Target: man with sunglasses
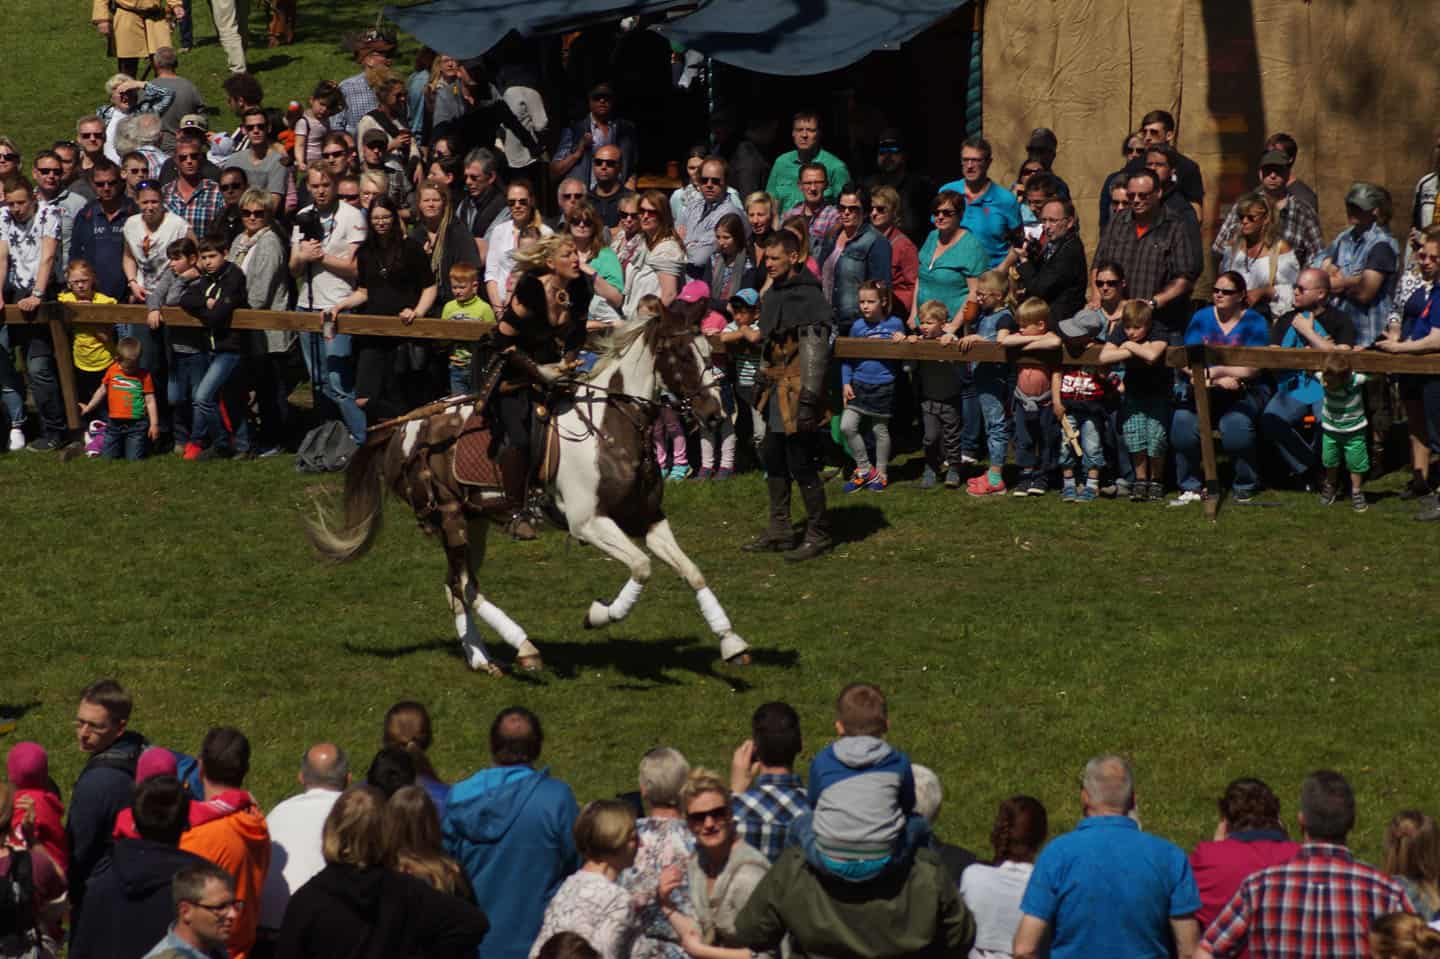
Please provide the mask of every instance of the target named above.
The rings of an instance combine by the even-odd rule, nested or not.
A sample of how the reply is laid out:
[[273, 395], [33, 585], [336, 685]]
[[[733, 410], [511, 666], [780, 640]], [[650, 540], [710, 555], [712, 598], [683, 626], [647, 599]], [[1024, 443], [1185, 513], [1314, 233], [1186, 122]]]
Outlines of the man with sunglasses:
[[[202, 179], [220, 182], [222, 169], [213, 162], [209, 153], [208, 122], [204, 116], [190, 115], [181, 120], [181, 126], [176, 138], [177, 144], [192, 143], [201, 150], [202, 154], [199, 170], [199, 175]], [[168, 185], [178, 177], [179, 173], [173, 153], [162, 165], [157, 179], [163, 185]]]
[[879, 172], [868, 179], [865, 184], [872, 192], [876, 187], [887, 186], [896, 191], [900, 199], [900, 207], [893, 216], [900, 230], [917, 245], [922, 244], [930, 229], [927, 213], [930, 202], [936, 194], [935, 184], [931, 179], [910, 169], [904, 144], [899, 131], [894, 128], [882, 131], [877, 144], [876, 165]]
[[469, 229], [475, 241], [480, 260], [483, 265], [488, 253], [487, 235], [491, 227], [506, 210], [505, 196], [499, 187], [498, 160], [493, 152], [483, 147], [473, 149], [466, 155], [463, 173], [466, 194], [456, 209], [455, 214]]
[[231, 242], [244, 230], [243, 213], [239, 203], [243, 195], [248, 188], [248, 181], [243, 171], [236, 169], [230, 169], [222, 172], [217, 183], [225, 204], [220, 217], [212, 226], [213, 235], [219, 236]]
[[348, 132], [352, 137], [356, 136], [360, 119], [379, 106], [379, 101], [366, 78], [367, 71], [389, 68], [396, 45], [393, 39], [377, 31], [370, 31], [359, 40], [354, 49], [354, 56], [360, 71], [340, 81], [339, 88], [344, 97], [345, 109], [330, 117], [331, 130]]
[[556, 179], [570, 176], [580, 180], [587, 190], [597, 182], [593, 159], [598, 149], [611, 144], [619, 148], [621, 156], [619, 179], [628, 189], [634, 189], [638, 157], [638, 137], [632, 122], [613, 116], [615, 93], [609, 83], [602, 82], [594, 87], [589, 93], [589, 112], [563, 131], [550, 166], [551, 175]]
[[[1156, 175], [1147, 169], [1132, 174], [1127, 183], [1127, 193], [1131, 206], [1114, 217], [1103, 232], [1092, 263], [1117, 262], [1124, 271], [1131, 298], [1149, 301], [1153, 311], [1153, 326], [1173, 345], [1179, 345], [1189, 319], [1189, 296], [1203, 268], [1202, 251], [1196, 242], [1199, 234], [1171, 211], [1161, 206], [1161, 191]], [[1087, 302], [1092, 309], [1098, 307], [1099, 296], [1095, 286], [1095, 269], [1091, 266]]]
[[567, 177], [560, 182], [556, 192], [557, 203], [559, 212], [549, 224], [556, 233], [563, 233], [568, 231], [567, 220], [575, 205], [581, 200], [586, 198], [588, 191], [584, 183], [577, 178]]
[[84, 175], [80, 165], [81, 152], [78, 144], [69, 140], [56, 140], [51, 147], [59, 160], [62, 168], [62, 183], [70, 191], [84, 198], [87, 203], [96, 198], [93, 190]]
[[619, 176], [622, 157], [619, 147], [612, 144], [597, 148], [592, 164], [595, 179], [588, 196], [608, 230], [618, 226], [621, 202], [626, 198], [637, 195], [631, 190], [626, 189]]
[[58, 155], [52, 150], [45, 150], [36, 154], [31, 168], [37, 196], [40, 202], [54, 206], [60, 216], [61, 228], [61, 243], [59, 257], [55, 263], [57, 283], [63, 275], [64, 267], [71, 261], [71, 246], [74, 221], [80, 210], [86, 206], [88, 201], [82, 196], [70, 190], [64, 183], [64, 168]]
[[226, 200], [217, 183], [213, 180], [203, 178], [200, 171], [205, 159], [205, 149], [193, 139], [188, 138], [179, 142], [173, 158], [177, 172], [176, 179], [162, 187], [162, 198], [167, 209], [185, 219], [196, 237], [202, 237], [210, 233], [224, 215]]
[[[0, 277], [3, 281], [0, 305], [15, 304], [24, 312], [33, 312], [45, 301], [54, 298], [61, 235], [60, 216], [57, 207], [39, 201], [30, 182], [21, 176], [4, 183], [4, 207], [0, 209]], [[43, 423], [44, 435], [31, 443], [29, 448], [36, 451], [53, 451], [65, 445], [67, 424], [58, 380], [55, 353], [47, 327], [7, 325], [0, 327], [0, 353], [0, 386], [12, 427], [11, 448], [23, 417], [24, 387], [15, 365], [15, 355], [24, 352], [31, 391]]]
[[282, 152], [274, 148], [269, 123], [264, 110], [258, 107], [249, 107], [241, 114], [242, 126], [246, 140], [247, 149], [236, 152], [223, 160], [222, 169], [239, 169], [245, 172], [250, 186], [274, 194], [278, 209], [283, 205], [287, 191], [289, 171], [285, 164]]
[[1105, 178], [1100, 195], [1100, 202], [1098, 223], [1102, 232], [1108, 224], [1111, 218], [1118, 210], [1113, 206], [1112, 195], [1117, 191], [1123, 194], [1128, 177], [1144, 167], [1145, 145], [1143, 136], [1137, 131], [1127, 134], [1122, 144], [1122, 154], [1125, 159], [1125, 165]]
[[172, 884], [175, 920], [166, 935], [146, 956], [176, 956], [185, 959], [225, 959], [229, 954], [227, 944], [248, 904], [236, 899], [235, 882], [231, 875], [219, 866], [207, 862], [203, 865], [183, 869], [175, 875]]
[[744, 210], [729, 197], [727, 191], [727, 165], [722, 158], [711, 156], [703, 161], [699, 178], [699, 195], [685, 206], [676, 225], [676, 230], [684, 244], [687, 261], [687, 277], [697, 280], [705, 273], [716, 245], [715, 229], [721, 218], [731, 213], [744, 218]]
[[97, 159], [105, 156], [106, 136], [106, 123], [97, 115], [83, 117], [77, 122], [76, 133], [76, 140], [81, 150], [81, 169], [89, 172]]
[[126, 220], [139, 212], [139, 208], [124, 190], [119, 168], [107, 158], [101, 157], [90, 170], [90, 183], [97, 196], [76, 215], [71, 238], [71, 257], [90, 262], [96, 273], [96, 291], [122, 301], [127, 295], [127, 280], [123, 266], [124, 242], [123, 230]]

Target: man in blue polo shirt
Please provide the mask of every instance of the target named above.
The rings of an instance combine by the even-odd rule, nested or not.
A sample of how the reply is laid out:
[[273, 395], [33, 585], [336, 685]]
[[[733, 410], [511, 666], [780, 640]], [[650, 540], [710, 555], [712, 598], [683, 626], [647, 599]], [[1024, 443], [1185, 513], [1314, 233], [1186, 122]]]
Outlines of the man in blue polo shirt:
[[1087, 959], [1100, 956], [1123, 956], [1129, 959], [1190, 959], [1200, 934], [1194, 914], [1202, 905], [1186, 854], [1171, 842], [1141, 832], [1137, 822], [1128, 815], [1134, 808], [1133, 774], [1127, 761], [1117, 755], [1101, 755], [1086, 764], [1080, 795], [1085, 816], [1073, 831], [1052, 841], [1039, 856], [1020, 905], [1022, 916], [1013, 944], [1014, 959], [1031, 959], [1040, 954], [1048, 930], [1052, 934], [1051, 959]]
[[1014, 233], [1022, 224], [1019, 202], [1012, 192], [989, 179], [988, 174], [992, 158], [991, 146], [983, 137], [974, 136], [963, 141], [961, 152], [962, 178], [943, 185], [939, 191], [951, 190], [962, 193], [965, 199], [965, 208], [961, 226], [977, 238], [989, 257], [991, 269], [1008, 268], [1014, 261]]

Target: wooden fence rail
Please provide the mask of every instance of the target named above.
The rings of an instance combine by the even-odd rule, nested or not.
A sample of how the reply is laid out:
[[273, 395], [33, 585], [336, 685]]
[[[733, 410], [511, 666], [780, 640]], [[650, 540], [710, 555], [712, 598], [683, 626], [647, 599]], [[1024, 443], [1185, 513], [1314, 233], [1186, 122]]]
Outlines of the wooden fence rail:
[[[1206, 497], [1204, 514], [1212, 521], [1216, 516], [1220, 497], [1210, 391], [1204, 372], [1208, 365], [1250, 366], [1261, 369], [1322, 370], [1329, 354], [1317, 350], [1252, 347], [1191, 346], [1170, 348], [1165, 356], [1168, 367], [1191, 370], [1198, 423]], [[1014, 362], [1022, 358], [1063, 365], [1097, 365], [1101, 349], [1094, 345], [1079, 353], [1063, 349], [1025, 350], [986, 342], [961, 353], [957, 346], [928, 342], [911, 343], [842, 337], [836, 342], [835, 355], [839, 359], [936, 360], [951, 362]], [[145, 323], [148, 311], [144, 306], [46, 303], [33, 313], [24, 313], [14, 306], [3, 307], [5, 324], [48, 325], [57, 357], [71, 358], [69, 328]], [[473, 338], [474, 322], [419, 319], [406, 326], [396, 317], [346, 313], [337, 318], [337, 331], [344, 334], [463, 341]], [[1440, 375], [1440, 354], [1402, 356], [1373, 351], [1342, 351], [1340, 355], [1348, 369], [1375, 373]], [[231, 326], [251, 330], [283, 330], [310, 333], [321, 333], [321, 314], [262, 310], [236, 310]], [[73, 362], [56, 362], [70, 429], [80, 428]], [[176, 307], [161, 310], [167, 325], [197, 328], [204, 325]]]

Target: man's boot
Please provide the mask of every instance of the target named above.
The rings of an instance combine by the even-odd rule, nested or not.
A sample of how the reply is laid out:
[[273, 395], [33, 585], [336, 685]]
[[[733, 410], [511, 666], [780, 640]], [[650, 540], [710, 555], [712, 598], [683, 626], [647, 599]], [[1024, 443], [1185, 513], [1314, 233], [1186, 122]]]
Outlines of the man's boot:
[[767, 478], [770, 514], [769, 525], [766, 531], [751, 542], [741, 547], [745, 552], [782, 552], [794, 548], [795, 540], [790, 520], [791, 498], [791, 481], [787, 478], [771, 476]]
[[812, 486], [801, 486], [800, 491], [807, 515], [803, 541], [799, 546], [784, 555], [787, 562], [801, 562], [815, 558], [830, 549], [833, 544], [830, 538], [824, 484], [818, 482]]

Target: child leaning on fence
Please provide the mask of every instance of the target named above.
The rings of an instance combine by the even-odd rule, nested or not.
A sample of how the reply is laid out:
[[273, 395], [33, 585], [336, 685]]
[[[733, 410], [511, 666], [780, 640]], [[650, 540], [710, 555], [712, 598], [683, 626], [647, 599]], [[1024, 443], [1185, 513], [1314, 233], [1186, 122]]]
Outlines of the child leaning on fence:
[[[1062, 471], [1062, 502], [1090, 502], [1098, 497], [1100, 473], [1105, 464], [1102, 437], [1106, 418], [1105, 399], [1110, 387], [1108, 375], [1100, 368], [1093, 366], [1065, 366], [1052, 373], [1052, 408], [1061, 430], [1059, 463]], [[1105, 316], [1097, 310], [1084, 310], [1074, 316], [1059, 323], [1058, 330], [1068, 349], [1079, 351], [1093, 343], [1106, 326]], [[1084, 484], [1077, 487], [1077, 466], [1085, 471]]]
[[[77, 395], [84, 396], [92, 393], [114, 361], [113, 338], [108, 330], [97, 327], [79, 327], [74, 334], [72, 344], [72, 356], [76, 374]], [[78, 259], [71, 261], [66, 270], [67, 291], [59, 293], [59, 302], [75, 302], [102, 305], [116, 304], [117, 300], [95, 290], [95, 272], [89, 261]]]
[[[1052, 408], [1051, 377], [1056, 368], [1050, 363], [1021, 355], [1016, 362], [1012, 403], [1016, 464], [1020, 469], [1020, 476], [1012, 492], [1012, 496], [1040, 496], [1045, 494], [1057, 463], [1059, 430]], [[1051, 330], [1052, 315], [1047, 302], [1037, 297], [1029, 297], [1016, 310], [1016, 332], [1007, 335], [1003, 343], [1007, 346], [1021, 345], [1024, 350], [1053, 348], [1059, 345], [1059, 337]]]
[[[448, 269], [453, 298], [443, 306], [441, 316], [443, 320], [476, 321], [476, 340], [492, 332], [497, 325], [493, 308], [479, 294], [479, 271], [474, 265], [466, 262], [456, 262]], [[449, 354], [449, 391], [453, 394], [462, 394], [471, 392], [472, 366], [474, 359], [471, 345], [464, 343], [454, 343]]]
[[[987, 438], [988, 471], [967, 481], [967, 492], [973, 496], [1004, 494], [1006, 488], [1002, 476], [1013, 432], [1010, 398], [1010, 364], [1003, 362], [976, 362], [971, 364], [972, 379]], [[963, 353], [978, 343], [1003, 342], [1017, 328], [1010, 305], [1012, 297], [1008, 274], [996, 269], [980, 275], [972, 296], [977, 308], [973, 318], [966, 323], [965, 335], [958, 342]]]
[[1129, 452], [1135, 472], [1130, 498], [1135, 502], [1163, 502], [1164, 457], [1167, 451], [1173, 377], [1165, 361], [1167, 342], [1163, 334], [1154, 329], [1151, 304], [1140, 299], [1124, 302], [1121, 312], [1121, 334], [1103, 346], [1100, 359], [1107, 363], [1125, 363], [1125, 370], [1121, 417], [1121, 432], [1125, 448]]
[[[961, 405], [962, 387], [959, 363], [937, 360], [921, 360], [915, 366], [923, 432], [923, 448], [926, 464], [920, 483], [922, 488], [933, 488], [942, 469], [946, 470], [944, 480], [946, 488], [958, 488], [960, 484], [959, 466], [961, 461], [962, 409]], [[892, 340], [938, 342], [950, 317], [948, 309], [941, 300], [929, 300], [919, 305], [916, 315], [920, 333], [907, 336], [899, 334], [892, 336]]]
[[1358, 513], [1369, 509], [1361, 486], [1370, 466], [1367, 443], [1368, 421], [1366, 416], [1363, 387], [1368, 378], [1366, 374], [1347, 370], [1343, 352], [1330, 352], [1326, 356], [1322, 378], [1324, 393], [1321, 421], [1321, 463], [1325, 470], [1325, 479], [1320, 496], [1322, 505], [1331, 506], [1339, 496], [1339, 474], [1342, 463], [1349, 474], [1352, 507]]
[[[875, 359], [855, 360], [845, 359], [841, 367], [842, 395], [844, 406], [839, 428], [856, 463], [856, 470], [843, 489], [849, 494], [864, 489], [882, 493], [888, 485], [888, 467], [891, 448], [889, 422], [894, 410], [897, 362]], [[861, 283], [858, 292], [859, 317], [849, 328], [849, 337], [888, 340], [903, 332], [903, 322], [891, 313], [892, 302], [888, 284], [868, 280]], [[865, 436], [861, 432], [866, 428], [873, 434], [875, 445], [875, 463], [871, 464]]]
[[[163, 325], [167, 361], [166, 394], [170, 409], [176, 446], [183, 450], [190, 440], [194, 396], [210, 364], [209, 338], [203, 328]], [[170, 242], [166, 250], [168, 269], [162, 270], [155, 281], [146, 285], [147, 323], [151, 329], [159, 329], [163, 324], [162, 307], [179, 305], [192, 284], [201, 283], [196, 242], [187, 236]]]
[[80, 406], [81, 416], [87, 415], [101, 404], [102, 400], [107, 401], [108, 419], [101, 455], [108, 459], [124, 458], [131, 461], [138, 461], [146, 455], [146, 439], [153, 443], [159, 436], [158, 414], [152, 377], [140, 365], [141, 343], [133, 337], [124, 337], [116, 344], [115, 359], [88, 401]]

